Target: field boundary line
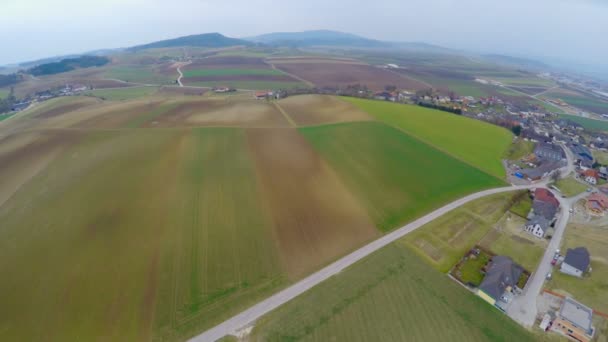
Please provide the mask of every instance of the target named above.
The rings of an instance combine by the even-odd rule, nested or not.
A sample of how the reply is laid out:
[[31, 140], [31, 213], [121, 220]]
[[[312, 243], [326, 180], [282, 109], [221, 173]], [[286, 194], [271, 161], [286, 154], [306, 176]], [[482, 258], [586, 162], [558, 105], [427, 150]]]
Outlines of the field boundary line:
[[307, 86], [315, 88], [314, 87], [316, 86], [311, 82], [306, 80], [296, 75], [289, 73], [278, 68], [273, 64], [272, 63], [267, 61], [268, 60], [264, 60], [264, 64], [265, 63], [271, 67], [274, 70], [278, 71], [291, 77], [306, 84]]
[[297, 127], [297, 125], [284, 109], [277, 103], [279, 102], [274, 101], [273, 103], [276, 108], [282, 113], [285, 118], [289, 123], [292, 127]]

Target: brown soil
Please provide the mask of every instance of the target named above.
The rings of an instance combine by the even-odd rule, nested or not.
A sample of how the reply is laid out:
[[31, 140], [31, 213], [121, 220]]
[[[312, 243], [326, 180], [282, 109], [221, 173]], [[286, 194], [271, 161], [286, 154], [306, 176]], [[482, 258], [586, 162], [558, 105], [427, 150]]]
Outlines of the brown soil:
[[327, 62], [323, 61], [313, 62], [298, 63], [291, 61], [288, 63], [279, 63], [273, 62], [277, 68], [313, 83], [317, 86], [322, 87], [342, 87], [357, 84], [364, 85], [373, 90], [382, 90], [388, 85], [393, 85], [403, 89], [422, 89], [429, 88], [414, 80], [403, 77], [395, 73], [376, 67], [364, 64]]
[[267, 202], [274, 222], [274, 227], [283, 259], [291, 278], [298, 278], [314, 270], [376, 237], [378, 233], [365, 211], [348, 191], [335, 174], [315, 152], [304, 138], [294, 129], [250, 129], [247, 133], [249, 146], [255, 161], [257, 174], [260, 181], [263, 195]]
[[54, 117], [86, 107], [93, 103], [81, 102], [76, 103], [71, 103], [58, 106], [48, 110], [43, 111], [33, 116], [38, 119], [46, 119]]
[[281, 106], [298, 125], [316, 125], [337, 122], [362, 121], [373, 120], [369, 115], [350, 104], [336, 97], [321, 95], [301, 95], [289, 97], [280, 101]]
[[294, 82], [298, 81], [287, 75], [220, 75], [216, 76], [208, 76], [190, 77], [182, 79], [185, 82], [218, 82], [241, 81], [279, 81]]
[[108, 105], [90, 112], [90, 118], [77, 122], [74, 127], [82, 128], [101, 129], [122, 127], [131, 120], [147, 112], [152, 111], [163, 103], [162, 101], [149, 102], [139, 101], [134, 102]]
[[214, 57], [201, 59], [194, 62], [187, 67], [190, 69], [197, 69], [201, 66], [211, 66], [215, 65], [230, 66], [233, 68], [238, 66], [239, 67], [246, 65], [259, 67], [262, 66], [266, 66], [266, 64], [262, 58], [251, 57], [237, 56], [222, 56], [218, 57]]

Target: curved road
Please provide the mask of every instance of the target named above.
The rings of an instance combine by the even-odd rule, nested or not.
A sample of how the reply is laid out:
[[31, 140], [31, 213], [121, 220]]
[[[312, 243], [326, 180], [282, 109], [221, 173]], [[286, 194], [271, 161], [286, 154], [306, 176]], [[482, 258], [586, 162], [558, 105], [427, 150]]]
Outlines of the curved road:
[[[515, 185], [481, 191], [467, 196], [450, 203], [374, 241], [351, 253], [285, 289], [277, 293], [218, 325], [191, 339], [194, 342], [210, 342], [215, 341], [227, 335], [236, 335], [238, 331], [251, 325], [259, 318], [301, 294], [367, 256], [385, 246], [397, 240], [441, 216], [469, 202], [489, 195], [512, 191], [547, 187], [548, 179], [528, 185]], [[565, 199], [559, 194], [555, 194], [561, 204], [561, 213], [555, 225], [555, 232], [538, 268], [532, 275], [522, 295], [515, 297], [507, 312], [510, 317], [525, 326], [530, 327], [534, 322], [537, 312], [536, 299], [542, 289], [546, 274], [551, 268], [550, 264], [555, 250], [560, 246], [562, 237], [569, 219], [569, 211], [572, 205], [586, 194], [583, 193], [573, 198]], [[559, 170], [562, 177], [568, 176], [574, 169], [573, 157], [566, 145], [560, 144], [566, 153], [567, 165]]]
[[535, 184], [520, 186], [511, 186], [486, 190], [469, 195], [448, 204], [378, 239], [347, 255], [296, 283], [264, 300], [235, 316], [191, 339], [190, 341], [203, 342], [210, 342], [215, 341], [227, 335], [235, 334], [240, 330], [250, 325], [264, 315], [308, 290], [332, 276], [337, 274], [354, 263], [439, 217], [471, 201], [493, 194], [542, 187], [546, 186], [546, 181]]

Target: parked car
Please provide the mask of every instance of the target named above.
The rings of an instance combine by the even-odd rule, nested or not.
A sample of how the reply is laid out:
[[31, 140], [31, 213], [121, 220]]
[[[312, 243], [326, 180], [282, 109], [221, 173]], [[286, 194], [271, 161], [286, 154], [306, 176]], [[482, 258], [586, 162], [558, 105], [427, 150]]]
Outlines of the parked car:
[[551, 280], [552, 278], [552, 273], [550, 272], [548, 272], [546, 276], [547, 281], [548, 280]]

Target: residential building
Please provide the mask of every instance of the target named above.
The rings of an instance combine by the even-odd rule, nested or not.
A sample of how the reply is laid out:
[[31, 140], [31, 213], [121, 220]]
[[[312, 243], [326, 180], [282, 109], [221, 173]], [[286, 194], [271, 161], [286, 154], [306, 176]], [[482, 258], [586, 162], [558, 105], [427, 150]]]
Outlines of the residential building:
[[544, 237], [550, 226], [550, 222], [545, 217], [538, 215], [540, 216], [535, 216], [527, 221], [524, 227], [525, 231], [539, 238]]
[[591, 152], [585, 147], [581, 145], [577, 144], [572, 144], [569, 146], [574, 155], [578, 158], [582, 160], [593, 161], [593, 157]]
[[489, 303], [496, 306], [504, 311], [504, 303], [508, 302], [512, 296], [512, 292], [517, 286], [519, 279], [523, 272], [523, 268], [517, 264], [510, 258], [506, 256], [495, 256], [491, 258], [490, 264], [487, 268], [485, 276], [477, 291], [477, 295]]
[[597, 215], [603, 215], [606, 210], [608, 210], [608, 196], [601, 192], [599, 192], [591, 195], [587, 198], [586, 202], [586, 206], [587, 210], [590, 214]]
[[590, 261], [590, 255], [588, 251], [585, 247], [579, 247], [572, 249], [568, 249], [565, 258], [560, 267], [560, 272], [573, 276], [580, 277], [589, 269]]
[[597, 170], [591, 169], [587, 169], [582, 172], [581, 175], [586, 182], [593, 185], [596, 185], [599, 177], [599, 173]]
[[567, 297], [564, 300], [555, 320], [553, 322], [551, 326], [551, 331], [559, 333], [577, 341], [586, 342], [590, 341], [594, 336], [595, 329], [592, 325], [593, 315], [593, 310], [571, 298]]
[[536, 201], [540, 201], [553, 204], [554, 206], [559, 207], [559, 202], [555, 197], [552, 192], [544, 188], [536, 188], [534, 192], [534, 200]]

